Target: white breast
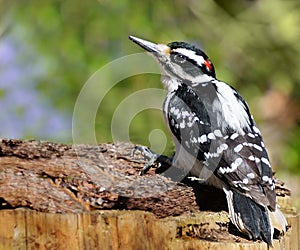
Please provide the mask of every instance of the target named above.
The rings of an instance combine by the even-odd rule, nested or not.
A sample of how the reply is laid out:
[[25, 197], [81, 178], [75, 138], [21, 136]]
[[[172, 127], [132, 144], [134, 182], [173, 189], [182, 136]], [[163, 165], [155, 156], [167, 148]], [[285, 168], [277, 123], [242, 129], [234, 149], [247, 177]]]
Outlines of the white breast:
[[161, 80], [164, 87], [168, 92], [172, 92], [178, 89], [179, 85], [180, 85], [180, 81], [175, 78], [170, 77], [166, 75], [162, 75]]

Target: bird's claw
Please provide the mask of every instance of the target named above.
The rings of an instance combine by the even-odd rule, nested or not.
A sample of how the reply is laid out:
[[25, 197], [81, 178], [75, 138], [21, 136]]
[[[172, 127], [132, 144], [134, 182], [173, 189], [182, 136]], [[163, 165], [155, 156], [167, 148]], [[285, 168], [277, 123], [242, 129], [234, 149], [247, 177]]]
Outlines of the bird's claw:
[[132, 152], [132, 155], [133, 157], [137, 150], [138, 151], [141, 152], [141, 153], [148, 162], [146, 163], [140, 172], [140, 175], [143, 175], [149, 171], [151, 167], [154, 167], [159, 168], [163, 165], [170, 167], [171, 165], [172, 164], [170, 159], [166, 156], [158, 154], [152, 152], [148, 147], [144, 146], [136, 145]]

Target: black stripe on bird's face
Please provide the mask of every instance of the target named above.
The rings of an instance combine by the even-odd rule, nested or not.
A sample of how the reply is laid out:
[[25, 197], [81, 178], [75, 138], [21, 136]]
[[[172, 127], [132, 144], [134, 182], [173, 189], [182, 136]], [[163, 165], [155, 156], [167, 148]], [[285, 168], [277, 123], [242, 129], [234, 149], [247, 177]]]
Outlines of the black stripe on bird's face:
[[183, 42], [172, 42], [167, 45], [170, 49], [170, 58], [171, 62], [178, 65], [185, 72], [193, 77], [196, 77], [202, 74], [205, 74], [209, 76], [214, 78], [216, 77], [214, 67], [208, 57], [203, 51], [196, 47], [190, 44]]

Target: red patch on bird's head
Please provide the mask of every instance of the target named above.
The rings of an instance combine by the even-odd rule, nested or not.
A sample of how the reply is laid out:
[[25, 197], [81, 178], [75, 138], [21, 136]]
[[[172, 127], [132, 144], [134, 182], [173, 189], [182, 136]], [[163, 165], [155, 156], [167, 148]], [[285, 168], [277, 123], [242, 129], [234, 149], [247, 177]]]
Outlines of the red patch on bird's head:
[[204, 61], [204, 65], [206, 66], [207, 70], [212, 71], [212, 65], [209, 59], [208, 59]]

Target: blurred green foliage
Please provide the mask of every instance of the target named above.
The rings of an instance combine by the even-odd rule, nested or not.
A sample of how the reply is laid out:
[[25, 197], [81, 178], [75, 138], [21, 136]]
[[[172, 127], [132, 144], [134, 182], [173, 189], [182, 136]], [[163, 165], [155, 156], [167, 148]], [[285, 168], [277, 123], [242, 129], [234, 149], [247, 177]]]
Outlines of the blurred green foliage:
[[[133, 53], [141, 52], [141, 49], [128, 40], [128, 35], [133, 35], [159, 43], [182, 40], [192, 42], [202, 47], [214, 62], [218, 78], [234, 85], [248, 102], [261, 129], [269, 131], [265, 139], [270, 149], [279, 147], [280, 156], [275, 152], [275, 167], [279, 169], [281, 165], [300, 174], [300, 131], [299, 127], [300, 99], [300, 52], [300, 1], [264, 0], [230, 0], [226, 1], [216, 0], [190, 0], [160, 1], [154, 0], [136, 1], [130, 0], [110, 1], [106, 0], [92, 1], [67, 0], [63, 1], [48, 0], [15, 1], [5, 1], [1, 0], [0, 4], [6, 7], [1, 9], [2, 23], [6, 24], [8, 33], [17, 27], [25, 42], [34, 46], [39, 56], [47, 59], [47, 73], [42, 81], [38, 82], [38, 89], [45, 98], [51, 101], [56, 108], [71, 113], [77, 96], [87, 79], [97, 70], [114, 59]], [[158, 75], [147, 75], [129, 77], [112, 89], [100, 106], [96, 122], [96, 134], [99, 142], [112, 140], [110, 127], [110, 123], [115, 109], [122, 100], [135, 91], [146, 88], [162, 88]], [[160, 112], [148, 110], [138, 115], [130, 125], [131, 141], [142, 144], [149, 144], [148, 135], [154, 128], [162, 129], [168, 136], [167, 154], [173, 150], [170, 138]], [[267, 103], [265, 97], [272, 92], [282, 94]], [[285, 112], [288, 113], [289, 122], [277, 122]], [[278, 134], [277, 140], [268, 139]], [[283, 102], [277, 110], [275, 105]]]

